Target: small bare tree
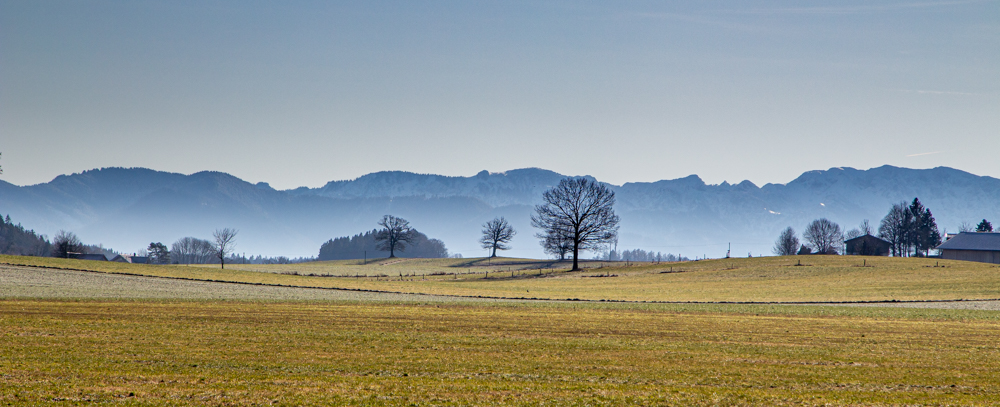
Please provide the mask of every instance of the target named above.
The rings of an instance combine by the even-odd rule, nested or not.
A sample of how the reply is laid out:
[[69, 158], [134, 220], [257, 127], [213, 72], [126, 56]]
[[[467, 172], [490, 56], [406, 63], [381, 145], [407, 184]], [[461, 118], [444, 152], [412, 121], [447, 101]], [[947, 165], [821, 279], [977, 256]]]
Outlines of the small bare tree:
[[810, 223], [807, 227], [803, 235], [804, 239], [809, 242], [812, 247], [817, 254], [838, 254], [838, 250], [843, 242], [843, 234], [840, 226], [835, 223], [824, 218], [821, 218]]
[[864, 219], [860, 225], [859, 225], [858, 229], [861, 233], [860, 236], [868, 235], [872, 235], [876, 234], [868, 219]]
[[53, 239], [52, 248], [53, 248], [52, 257], [69, 258], [71, 255], [83, 253], [84, 247], [80, 240], [74, 233], [60, 230]]
[[567, 254], [571, 252], [573, 247], [572, 240], [571, 238], [550, 232], [551, 233], [537, 234], [536, 235], [539, 239], [544, 252], [557, 257], [560, 261], [565, 259]]
[[496, 250], [508, 250], [511, 248], [508, 244], [517, 233], [504, 217], [498, 217], [484, 224], [480, 241], [482, 248], [492, 250], [491, 257], [496, 257]]
[[960, 233], [974, 232], [975, 228], [968, 222], [964, 221], [959, 225], [958, 229]]
[[544, 231], [538, 236], [543, 239], [550, 237], [567, 238], [572, 243], [573, 263], [572, 271], [579, 270], [579, 255], [581, 250], [599, 249], [617, 236], [619, 218], [614, 212], [615, 194], [605, 185], [582, 178], [565, 178], [558, 185], [543, 193], [544, 204], [535, 206], [535, 213], [531, 217], [533, 226]]
[[864, 235], [859, 228], [855, 228], [848, 231], [844, 234], [844, 238], [847, 240], [853, 239]]
[[404, 219], [390, 215], [385, 215], [377, 224], [383, 228], [376, 234], [375, 238], [378, 243], [377, 249], [390, 252], [390, 258], [395, 257], [395, 251], [404, 251], [407, 243], [413, 240], [415, 234], [413, 229], [410, 227], [409, 222]]
[[773, 251], [774, 254], [781, 256], [795, 255], [799, 249], [800, 244], [793, 228], [792, 227], [788, 227], [781, 233], [774, 246]]
[[224, 269], [225, 259], [228, 254], [232, 253], [235, 247], [235, 237], [239, 230], [228, 228], [224, 228], [222, 229], [217, 229], [213, 235], [215, 242], [215, 255], [220, 260], [221, 268]]

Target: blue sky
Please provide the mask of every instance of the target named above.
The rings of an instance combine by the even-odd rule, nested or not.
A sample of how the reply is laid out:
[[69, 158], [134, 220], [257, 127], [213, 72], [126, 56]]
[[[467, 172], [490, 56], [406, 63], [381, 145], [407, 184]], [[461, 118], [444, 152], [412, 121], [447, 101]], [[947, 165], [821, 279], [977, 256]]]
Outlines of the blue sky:
[[699, 175], [708, 182], [788, 182], [803, 171], [840, 166], [867, 168], [888, 164], [916, 168], [946, 166], [1000, 178], [1000, 1], [673, 2], [463, 1], [333, 2], [169, 1], [4, 1], [0, 3], [0, 179], [20, 185], [45, 182], [60, 174], [107, 166], [138, 166], [173, 172], [225, 171], [252, 182], [266, 181], [276, 188], [312, 187], [385, 169], [467, 176], [483, 170], [541, 167], [573, 175], [588, 174], [615, 184]]

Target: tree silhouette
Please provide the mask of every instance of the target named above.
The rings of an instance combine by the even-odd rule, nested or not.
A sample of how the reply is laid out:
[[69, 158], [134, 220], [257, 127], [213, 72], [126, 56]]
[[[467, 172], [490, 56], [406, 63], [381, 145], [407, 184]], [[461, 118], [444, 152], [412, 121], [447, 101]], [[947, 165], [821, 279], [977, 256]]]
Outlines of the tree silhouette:
[[569, 239], [572, 243], [573, 263], [572, 271], [579, 270], [579, 251], [584, 250], [599, 249], [604, 244], [611, 241], [617, 234], [619, 218], [614, 212], [615, 193], [604, 185], [584, 178], [565, 178], [558, 185], [543, 193], [544, 204], [535, 206], [535, 214], [531, 216], [533, 226], [544, 231], [538, 236], [543, 239], [550, 237], [560, 237]]
[[378, 223], [382, 228], [375, 237], [378, 244], [378, 249], [388, 251], [391, 258], [395, 257], [395, 250], [405, 251], [406, 246], [413, 238], [413, 229], [409, 226], [409, 222], [404, 219], [390, 215], [385, 215]]
[[774, 254], [781, 256], [795, 255], [799, 247], [799, 241], [795, 234], [793, 227], [788, 227], [781, 233], [774, 246], [773, 250]]
[[830, 221], [825, 218], [821, 218], [810, 223], [807, 227], [803, 235], [804, 239], [810, 244], [817, 254], [838, 254], [838, 249], [843, 241], [843, 235], [840, 226], [835, 223]]
[[221, 229], [217, 229], [213, 235], [215, 243], [215, 255], [220, 260], [221, 268], [224, 269], [225, 260], [226, 256], [234, 250], [235, 246], [235, 237], [238, 232], [236, 229], [226, 228]]
[[983, 219], [977, 226], [976, 228], [976, 232], [993, 232], [993, 227], [991, 223], [985, 219]]
[[492, 253], [490, 257], [496, 257], [496, 250], [507, 250], [511, 248], [508, 244], [517, 233], [504, 217], [498, 217], [484, 224], [480, 241], [483, 249], [491, 249]]

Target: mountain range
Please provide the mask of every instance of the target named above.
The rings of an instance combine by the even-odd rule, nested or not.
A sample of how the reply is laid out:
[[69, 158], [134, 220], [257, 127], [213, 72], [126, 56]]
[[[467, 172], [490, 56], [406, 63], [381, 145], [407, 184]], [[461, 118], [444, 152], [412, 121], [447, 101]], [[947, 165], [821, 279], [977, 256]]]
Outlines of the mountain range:
[[[87, 244], [101, 244], [125, 252], [134, 252], [153, 242], [169, 243], [186, 236], [209, 238], [215, 229], [225, 227], [239, 228], [237, 252], [270, 256], [316, 256], [321, 244], [329, 239], [372, 230], [383, 214], [401, 216], [430, 237], [443, 240], [450, 251], [468, 257], [486, 254], [477, 244], [482, 224], [496, 216], [506, 216], [518, 232], [513, 242], [514, 249], [503, 255], [522, 257], [544, 257], [530, 224], [530, 215], [544, 192], [566, 176], [545, 169], [529, 168], [496, 173], [484, 171], [466, 178], [395, 171], [372, 173], [353, 180], [331, 181], [322, 187], [275, 190], [265, 183], [253, 184], [222, 172], [201, 172], [188, 175], [137, 168], [103, 168], [58, 177], [47, 183], [20, 187], [0, 180], [0, 215], [9, 214], [16, 222], [52, 237], [60, 229], [74, 232]], [[619, 249], [640, 249], [698, 257], [723, 257], [731, 244], [734, 256], [769, 254], [775, 237], [788, 225], [801, 232], [809, 221], [823, 216], [849, 229], [868, 218], [875, 226], [894, 203], [918, 198], [933, 212], [941, 228], [955, 233], [960, 223], [1000, 219], [1000, 179], [976, 175], [950, 168], [914, 169], [885, 166], [865, 170], [842, 168], [806, 172], [787, 184], [769, 184], [759, 187], [748, 181], [707, 185], [697, 175], [655, 182], [609, 185], [617, 194], [616, 212], [621, 216]]]

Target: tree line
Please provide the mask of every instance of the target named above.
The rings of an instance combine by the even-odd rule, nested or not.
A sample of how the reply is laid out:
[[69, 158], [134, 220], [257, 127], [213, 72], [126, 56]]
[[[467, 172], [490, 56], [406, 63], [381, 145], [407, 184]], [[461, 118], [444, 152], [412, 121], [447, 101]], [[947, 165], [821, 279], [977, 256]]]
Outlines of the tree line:
[[0, 220], [0, 254], [36, 256], [45, 256], [52, 252], [51, 244], [44, 235], [39, 234], [32, 230], [27, 229], [20, 224], [14, 224], [9, 214]]
[[932, 212], [921, 203], [917, 197], [911, 203], [901, 202], [893, 205], [886, 216], [880, 222], [876, 234], [868, 220], [864, 220], [858, 227], [844, 233], [839, 225], [824, 218], [815, 220], [806, 227], [803, 237], [806, 243], [801, 245], [792, 227], [786, 228], [779, 236], [774, 245], [773, 252], [778, 255], [813, 254], [840, 254], [845, 240], [868, 235], [875, 236], [889, 243], [891, 256], [929, 256], [930, 250], [941, 244], [942, 237]]

